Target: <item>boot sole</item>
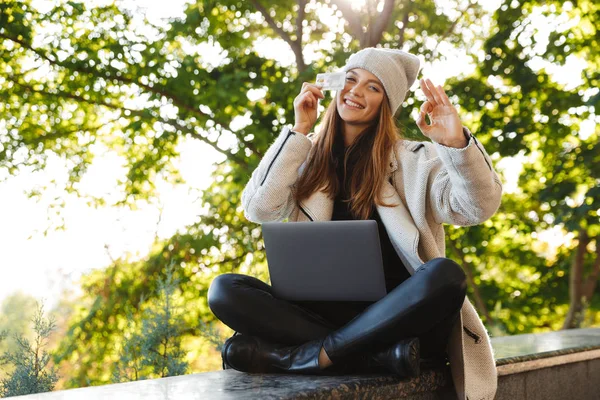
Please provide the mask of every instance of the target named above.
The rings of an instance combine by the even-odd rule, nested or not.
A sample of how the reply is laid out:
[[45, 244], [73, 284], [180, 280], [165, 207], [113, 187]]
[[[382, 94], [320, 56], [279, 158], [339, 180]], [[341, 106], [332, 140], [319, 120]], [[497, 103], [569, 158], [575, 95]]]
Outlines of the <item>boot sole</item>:
[[404, 358], [405, 362], [403, 366], [405, 373], [402, 375], [409, 377], [415, 377], [420, 375], [420, 342], [419, 338], [415, 338], [410, 340], [410, 341], [406, 347], [406, 352], [403, 358]]
[[416, 377], [420, 375], [420, 341], [418, 337], [414, 337], [405, 339], [395, 344], [394, 353], [385, 355], [380, 359], [372, 356], [370, 360], [373, 364], [369, 365], [370, 370], [383, 368], [402, 378]]

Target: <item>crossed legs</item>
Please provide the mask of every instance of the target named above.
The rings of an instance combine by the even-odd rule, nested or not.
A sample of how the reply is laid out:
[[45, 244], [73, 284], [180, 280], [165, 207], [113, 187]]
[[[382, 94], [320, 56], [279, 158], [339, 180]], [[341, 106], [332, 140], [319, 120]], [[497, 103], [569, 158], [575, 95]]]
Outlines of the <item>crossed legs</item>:
[[327, 357], [335, 364], [357, 353], [381, 349], [404, 338], [417, 337], [421, 338], [422, 357], [439, 356], [444, 354], [450, 330], [457, 319], [466, 294], [466, 277], [459, 265], [447, 258], [436, 258], [422, 265], [415, 274], [388, 293], [385, 297], [374, 303], [361, 305], [352, 304], [352, 310], [344, 309], [348, 320], [332, 322], [318, 313], [318, 306], [309, 308], [273, 297], [271, 286], [255, 278], [239, 274], [226, 274], [216, 277], [209, 288], [208, 303], [213, 313], [224, 323], [239, 333], [256, 336], [271, 342], [287, 345], [297, 345], [325, 337], [320, 361], [327, 364]]

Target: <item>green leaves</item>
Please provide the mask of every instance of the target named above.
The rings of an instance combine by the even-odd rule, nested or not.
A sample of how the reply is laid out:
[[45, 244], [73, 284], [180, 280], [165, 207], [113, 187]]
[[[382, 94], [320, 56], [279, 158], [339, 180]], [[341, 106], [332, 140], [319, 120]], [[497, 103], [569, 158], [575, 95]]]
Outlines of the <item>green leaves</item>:
[[[576, 9], [571, 3], [527, 1], [507, 2], [496, 12], [494, 33], [485, 43], [486, 60], [478, 66], [477, 77], [453, 85], [470, 94], [471, 98], [458, 96], [462, 105], [479, 118], [478, 136], [489, 151], [498, 151], [502, 156], [527, 155], [519, 181], [519, 193], [505, 194], [501, 211], [504, 216], [515, 215], [499, 228], [499, 232], [524, 233], [529, 252], [542, 246], [536, 238], [549, 228], [557, 226], [569, 232], [579, 232], [583, 227], [599, 244], [596, 188], [599, 182], [597, 171], [600, 160], [597, 155], [598, 131], [584, 137], [578, 130], [585, 120], [597, 118], [591, 113], [592, 107], [587, 94], [594, 91], [597, 80], [584, 69], [584, 82], [571, 90], [548, 74], [551, 64], [564, 64], [567, 54], [578, 55], [592, 65], [598, 65], [600, 59], [589, 46], [596, 36], [595, 29], [584, 31], [576, 24], [584, 8], [598, 8], [591, 2], [579, 2]], [[551, 321], [552, 315], [559, 320], [565, 317], [567, 305], [558, 306], [569, 292], [566, 271], [571, 275], [580, 273], [583, 266], [574, 261], [569, 266], [569, 258], [575, 246], [557, 248], [557, 255], [539, 254], [539, 260], [529, 257], [531, 266], [539, 272], [541, 281], [530, 284], [526, 293], [545, 292], [544, 296], [525, 298], [530, 309], [554, 310], [540, 319], [530, 318], [515, 325], [526, 330], [540, 326], [557, 328], [561, 325]], [[508, 260], [525, 256], [524, 248], [511, 247], [511, 240], [507, 238], [504, 259]], [[577, 307], [581, 290], [573, 288], [571, 304]], [[544, 41], [540, 26], [550, 27], [549, 41]], [[586, 13], [585, 19], [593, 21], [597, 27], [598, 13]], [[525, 303], [513, 303], [513, 309], [525, 309]], [[535, 64], [548, 66], [542, 69], [534, 68]], [[486, 259], [495, 259], [493, 253]]]
[[[158, 312], [158, 284], [169, 264], [177, 265], [175, 276], [187, 309], [180, 336], [188, 339], [197, 337], [210, 346], [221, 328], [206, 305], [206, 292], [213, 277], [224, 272], [244, 272], [268, 280], [260, 226], [245, 220], [239, 199], [246, 182], [284, 124], [294, 123], [292, 102], [304, 81], [313, 81], [316, 73], [342, 67], [350, 53], [369, 43], [411, 51], [429, 62], [444, 60], [447, 46], [476, 60], [474, 73], [448, 80], [448, 94], [459, 101], [461, 118], [495, 159], [517, 156], [525, 160], [516, 192], [504, 194], [502, 206], [493, 218], [474, 228], [447, 227], [447, 253], [469, 272], [469, 293], [485, 323], [499, 335], [559, 328], [568, 310], [573, 239], [555, 248], [541, 238], [555, 225], [574, 234], [584, 229], [597, 247], [600, 233], [599, 203], [600, 162], [598, 148], [597, 114], [600, 61], [593, 49], [597, 49], [598, 8], [591, 0], [576, 3], [507, 0], [491, 16], [477, 4], [455, 4], [453, 13], [441, 13], [435, 2], [394, 1], [387, 23], [378, 7], [391, 3], [367, 1], [359, 12], [341, 1], [318, 2], [225, 0], [189, 3], [183, 17], [158, 26], [115, 5], [93, 7], [84, 2], [62, 1], [42, 13], [25, 1], [3, 1], [0, 11], [0, 166], [17, 175], [20, 167], [44, 168], [50, 154], [68, 160], [70, 179], [66, 189], [77, 193], [78, 183], [101, 147], [125, 159], [125, 172], [115, 184], [115, 193], [123, 193], [112, 205], [128, 207], [156, 198], [156, 181], [182, 182], [177, 163], [180, 146], [192, 138], [208, 144], [224, 156], [211, 175], [213, 181], [198, 200], [206, 210], [170, 239], [157, 241], [147, 255], [137, 258], [124, 256], [105, 269], [88, 273], [80, 283], [84, 293], [55, 359], [71, 372], [67, 387], [106, 383], [111, 378], [103, 372], [107, 361], [114, 359], [129, 317], [140, 318], [147, 312]], [[552, 77], [553, 65], [567, 64], [570, 55], [587, 61], [576, 86], [568, 86]], [[397, 119], [407, 139], [423, 140], [410, 114], [421, 105], [409, 97]], [[283, 44], [295, 62], [288, 68], [257, 43]], [[595, 261], [590, 245], [583, 260], [588, 273]], [[550, 27], [547, 38], [540, 31], [541, 21]], [[142, 349], [131, 344], [129, 353], [134, 354]], [[598, 308], [597, 295], [588, 306]], [[481, 28], [490, 20], [489, 34]]]

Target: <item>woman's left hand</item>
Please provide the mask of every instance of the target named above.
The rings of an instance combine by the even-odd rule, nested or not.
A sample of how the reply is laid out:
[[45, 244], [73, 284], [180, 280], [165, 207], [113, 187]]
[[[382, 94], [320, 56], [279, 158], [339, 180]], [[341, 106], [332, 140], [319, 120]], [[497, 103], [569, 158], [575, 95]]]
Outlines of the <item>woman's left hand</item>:
[[[461, 148], [466, 146], [468, 142], [463, 132], [463, 127], [459, 117], [457, 111], [450, 101], [444, 90], [440, 85], [436, 86], [428, 79], [420, 79], [420, 85], [428, 100], [421, 107], [419, 115], [416, 122], [422, 133], [433, 141], [448, 147]], [[431, 125], [428, 125], [425, 118], [426, 114], [430, 116]]]

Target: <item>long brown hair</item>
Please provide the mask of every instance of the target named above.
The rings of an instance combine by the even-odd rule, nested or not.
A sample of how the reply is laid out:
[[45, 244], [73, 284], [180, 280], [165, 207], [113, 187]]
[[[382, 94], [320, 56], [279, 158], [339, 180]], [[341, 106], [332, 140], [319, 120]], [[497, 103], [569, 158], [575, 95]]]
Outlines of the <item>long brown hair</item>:
[[[398, 139], [402, 138], [400, 133], [394, 122], [387, 97], [385, 93], [378, 117], [358, 136], [347, 150], [344, 160], [344, 171], [346, 167], [346, 159], [354, 152], [357, 160], [350, 182], [350, 211], [356, 219], [368, 219], [375, 204], [391, 207], [396, 205], [383, 203], [380, 193], [380, 189], [387, 178], [386, 174], [388, 161], [394, 145]], [[336, 99], [333, 98], [325, 114], [322, 127], [309, 154], [303, 173], [296, 184], [295, 197], [296, 202], [309, 197], [312, 193], [321, 188], [333, 199], [341, 189], [337, 178], [335, 166], [335, 159], [333, 150], [336, 139], [342, 135], [342, 121], [337, 109]]]

